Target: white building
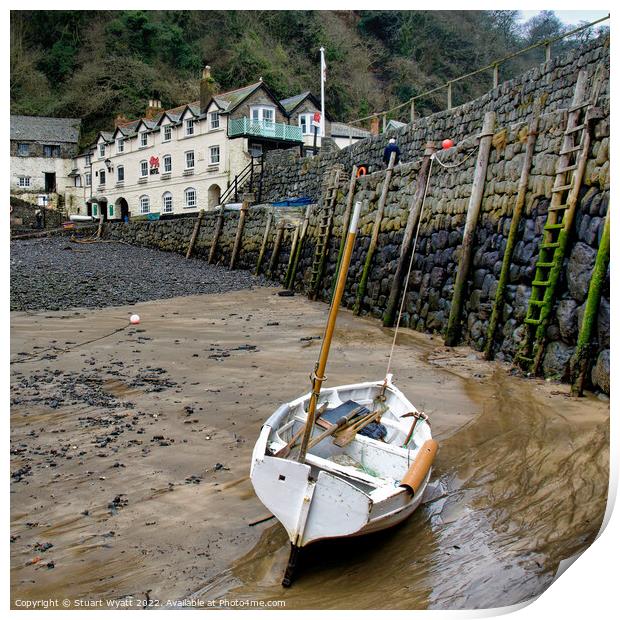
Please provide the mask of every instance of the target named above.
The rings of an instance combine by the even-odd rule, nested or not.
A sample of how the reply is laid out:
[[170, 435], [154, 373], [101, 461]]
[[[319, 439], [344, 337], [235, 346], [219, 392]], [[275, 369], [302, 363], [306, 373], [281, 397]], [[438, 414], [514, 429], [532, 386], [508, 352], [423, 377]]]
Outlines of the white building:
[[163, 110], [157, 97], [150, 100], [144, 118], [132, 121], [118, 122], [114, 132], [100, 132], [95, 143], [75, 159], [74, 168], [71, 173], [83, 197], [74, 212], [118, 220], [127, 217], [172, 217], [204, 209], [213, 209], [222, 202], [234, 202], [241, 199], [243, 192], [252, 191], [259, 201], [263, 154], [268, 150], [299, 147], [302, 152], [313, 146], [313, 116], [320, 108], [316, 99], [308, 92], [279, 101], [262, 81], [224, 93], [216, 93], [208, 65], [203, 71], [200, 87], [200, 100], [168, 110]]

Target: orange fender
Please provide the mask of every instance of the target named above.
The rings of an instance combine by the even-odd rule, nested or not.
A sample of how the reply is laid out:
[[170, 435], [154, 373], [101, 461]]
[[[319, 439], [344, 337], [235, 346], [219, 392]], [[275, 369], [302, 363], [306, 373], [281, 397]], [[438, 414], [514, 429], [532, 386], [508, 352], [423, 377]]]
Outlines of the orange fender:
[[406, 488], [415, 495], [418, 491], [421, 485], [432, 465], [438, 449], [438, 443], [432, 439], [425, 442], [419, 451], [415, 459], [405, 474], [399, 485]]

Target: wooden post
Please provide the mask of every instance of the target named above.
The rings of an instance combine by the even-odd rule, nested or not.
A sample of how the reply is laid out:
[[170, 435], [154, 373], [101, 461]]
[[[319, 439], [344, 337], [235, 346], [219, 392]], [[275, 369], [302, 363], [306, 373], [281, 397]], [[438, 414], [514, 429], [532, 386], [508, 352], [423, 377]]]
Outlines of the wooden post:
[[349, 147], [351, 147], [353, 143], [352, 134], [352, 129], [353, 128], [349, 127]]
[[445, 344], [452, 347], [457, 343], [459, 336], [463, 293], [466, 285], [471, 263], [475, 231], [481, 205], [492, 139], [495, 123], [495, 112], [489, 111], [485, 113], [480, 139], [479, 150], [475, 169], [471, 195], [469, 201], [460, 255], [460, 259], [454, 285], [454, 290], [446, 333]]
[[245, 196], [240, 210], [237, 230], [233, 248], [231, 256], [229, 268], [230, 270], [234, 269], [237, 258], [240, 251], [244, 226], [247, 212], [249, 208], [249, 201]]
[[366, 291], [370, 268], [376, 248], [388, 192], [395, 162], [395, 152], [392, 152], [390, 158], [377, 208], [376, 215], [372, 230], [370, 244], [368, 249], [362, 274], [358, 287], [355, 304], [353, 310], [354, 314], [360, 314], [363, 299]]
[[195, 224], [189, 243], [185, 258], [188, 259], [191, 255], [202, 221], [205, 213], [204, 209], [201, 209], [196, 220]]
[[[413, 238], [420, 218], [428, 176], [430, 168], [431, 156], [436, 149], [429, 143], [425, 149], [424, 158], [418, 174], [416, 189], [411, 204], [401, 246], [400, 254], [394, 276], [383, 319], [383, 325], [387, 327], [393, 326], [397, 306], [407, 267], [407, 259], [410, 255]], [[405, 283], [404, 295], [406, 291], [407, 283]]]
[[452, 82], [448, 82], [447, 89], [447, 109], [450, 110], [452, 109]]
[[551, 42], [550, 44], [549, 42], [545, 44], [545, 62], [547, 62], [551, 60]]
[[208, 264], [212, 264], [214, 260], [218, 242], [222, 231], [223, 225], [225, 204], [221, 204], [217, 218], [212, 243], [209, 254], [208, 259]]
[[578, 337], [576, 349], [571, 360], [572, 381], [571, 396], [583, 396], [583, 391], [588, 369], [590, 365], [591, 341], [596, 320], [610, 256], [610, 216], [609, 207], [605, 221], [603, 231], [590, 281], [582, 324]]
[[299, 238], [301, 226], [301, 223], [298, 223], [295, 227], [291, 244], [291, 248], [287, 268], [285, 279], [285, 285], [288, 289], [288, 283], [289, 281], [297, 245]]
[[410, 120], [412, 124], [415, 120], [415, 100], [413, 99], [411, 100], [410, 113]]
[[385, 132], [387, 129], [387, 114], [383, 114], [382, 119], [382, 133], [386, 133]]
[[358, 167], [354, 164], [351, 174], [345, 209], [343, 214], [341, 240], [337, 260], [332, 288], [332, 295], [335, 288], [338, 275], [338, 272], [344, 249], [347, 237], [347, 230], [354, 198]]
[[274, 242], [274, 245], [271, 257], [267, 275], [272, 278], [277, 265], [280, 251], [281, 244], [284, 232], [284, 220], [280, 220], [278, 224], [277, 230]]
[[255, 270], [255, 275], [259, 274], [262, 263], [266, 249], [267, 243], [271, 228], [273, 217], [273, 213], [270, 211], [267, 216], [267, 219], [263, 238]]
[[515, 243], [528, 188], [529, 178], [538, 131], [539, 115], [540, 111], [538, 105], [534, 110], [529, 126], [526, 148], [515, 205], [513, 209], [512, 218], [498, 283], [492, 312], [488, 327], [485, 349], [485, 358], [490, 361], [494, 357], [493, 344], [499, 318], [504, 306], [505, 290], [508, 279]]
[[493, 68], [493, 88], [497, 88], [499, 84], [499, 65], [500, 64], [496, 63]]
[[312, 213], [312, 205], [308, 205], [306, 209], [299, 239], [295, 253], [295, 255], [287, 283], [286, 284], [287, 288], [292, 290], [294, 286], [295, 277], [299, 260], [309, 225], [309, 220]]

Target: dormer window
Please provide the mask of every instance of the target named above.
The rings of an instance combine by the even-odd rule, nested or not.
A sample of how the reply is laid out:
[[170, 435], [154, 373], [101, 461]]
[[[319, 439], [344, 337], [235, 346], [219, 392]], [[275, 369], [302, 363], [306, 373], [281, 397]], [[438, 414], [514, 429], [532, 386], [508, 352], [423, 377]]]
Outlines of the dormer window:
[[145, 131], [141, 132], [140, 133], [140, 147], [144, 147], [148, 146], [148, 133]]
[[117, 153], [123, 153], [124, 151], [124, 139], [122, 138], [120, 138], [116, 140], [116, 147]]
[[172, 127], [169, 125], [164, 125], [163, 128], [163, 142], [167, 142], [171, 140], [172, 136]]
[[105, 143], [100, 143], [99, 146], [99, 157], [105, 157], [105, 147], [106, 149]]
[[209, 117], [210, 119], [210, 129], [214, 130], [219, 128], [220, 126], [220, 117], [219, 112], [215, 111], [217, 112], [211, 112]]
[[185, 121], [185, 134], [186, 136], [190, 136], [194, 135], [194, 129], [195, 131], [194, 123], [194, 119], [190, 118]]

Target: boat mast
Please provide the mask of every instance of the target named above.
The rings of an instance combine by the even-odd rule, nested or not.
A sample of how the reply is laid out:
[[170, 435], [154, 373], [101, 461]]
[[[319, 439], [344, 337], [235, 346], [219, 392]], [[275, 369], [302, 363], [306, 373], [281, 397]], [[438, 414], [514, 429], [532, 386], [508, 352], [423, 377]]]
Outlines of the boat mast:
[[312, 382], [312, 390], [308, 408], [306, 424], [298, 458], [299, 463], [305, 461], [309, 441], [314, 425], [317, 404], [322, 384], [325, 379], [324, 375], [338, 312], [345, 286], [349, 266], [356, 235], [358, 222], [361, 209], [361, 202], [357, 201], [355, 205], [348, 231], [346, 243], [341, 262], [335, 291], [332, 300], [318, 361], [311, 376]]

